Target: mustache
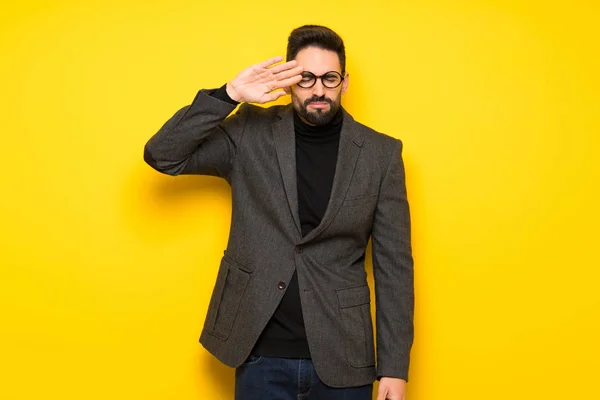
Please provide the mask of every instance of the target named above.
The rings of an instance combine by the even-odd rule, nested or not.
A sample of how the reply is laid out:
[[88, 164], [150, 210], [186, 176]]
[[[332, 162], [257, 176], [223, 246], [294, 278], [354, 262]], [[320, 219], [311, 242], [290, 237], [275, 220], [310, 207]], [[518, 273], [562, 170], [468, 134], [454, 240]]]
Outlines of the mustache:
[[307, 107], [310, 103], [315, 102], [326, 102], [331, 106], [333, 106], [333, 104], [332, 100], [324, 96], [318, 97], [319, 96], [314, 96], [304, 101], [304, 106]]

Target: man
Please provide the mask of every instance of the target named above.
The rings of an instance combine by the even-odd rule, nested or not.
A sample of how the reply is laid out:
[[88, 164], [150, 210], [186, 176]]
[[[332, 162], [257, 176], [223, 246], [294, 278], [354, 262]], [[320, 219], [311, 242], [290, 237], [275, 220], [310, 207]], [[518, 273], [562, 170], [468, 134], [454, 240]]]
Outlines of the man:
[[[146, 143], [144, 160], [155, 169], [166, 174], [206, 174], [225, 178], [232, 187], [232, 217], [229, 241], [221, 263], [200, 340], [205, 348], [226, 364], [236, 368], [236, 400], [303, 399], [371, 399], [373, 381], [380, 378], [378, 399], [404, 400], [413, 335], [413, 264], [410, 241], [410, 223], [400, 142], [358, 123], [341, 107], [341, 97], [348, 89], [349, 77], [345, 69], [345, 51], [342, 39], [327, 27], [308, 25], [293, 30], [289, 38], [286, 63], [279, 56], [245, 69], [219, 90], [200, 90], [192, 104], [181, 109]], [[376, 299], [377, 363], [375, 367], [374, 342], [370, 308], [370, 293], [364, 268], [365, 250], [371, 236]], [[248, 103], [268, 103], [287, 93], [291, 94], [292, 105], [263, 108]], [[240, 102], [239, 111], [228, 117]]]

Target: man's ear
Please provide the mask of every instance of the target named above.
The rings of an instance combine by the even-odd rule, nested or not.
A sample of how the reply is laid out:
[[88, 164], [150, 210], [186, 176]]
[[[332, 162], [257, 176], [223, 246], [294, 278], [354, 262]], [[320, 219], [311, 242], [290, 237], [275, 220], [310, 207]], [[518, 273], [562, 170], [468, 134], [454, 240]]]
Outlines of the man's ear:
[[344, 79], [344, 80], [342, 83], [342, 87], [341, 94], [345, 94], [348, 89], [349, 84], [349, 80], [350, 76], [349, 73], [346, 73]]

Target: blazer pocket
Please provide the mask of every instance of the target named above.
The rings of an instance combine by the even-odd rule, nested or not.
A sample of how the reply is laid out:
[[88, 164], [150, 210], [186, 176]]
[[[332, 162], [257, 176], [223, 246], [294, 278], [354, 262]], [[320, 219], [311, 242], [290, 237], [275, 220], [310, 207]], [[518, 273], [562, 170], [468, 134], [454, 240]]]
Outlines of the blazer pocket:
[[371, 204], [375, 202], [376, 201], [378, 197], [378, 193], [375, 193], [367, 195], [358, 197], [349, 198], [346, 198], [343, 203], [344, 206], [349, 207], [362, 205], [367, 204]]
[[239, 268], [233, 264], [229, 257], [223, 257], [221, 263], [216, 285], [212, 295], [205, 324], [209, 331], [214, 335], [224, 340], [228, 338], [232, 330], [244, 294], [250, 278], [250, 273]]
[[337, 294], [342, 320], [347, 359], [350, 365], [358, 368], [374, 366], [375, 364], [373, 329], [370, 308], [370, 291], [368, 285], [365, 284], [360, 286], [337, 290]]

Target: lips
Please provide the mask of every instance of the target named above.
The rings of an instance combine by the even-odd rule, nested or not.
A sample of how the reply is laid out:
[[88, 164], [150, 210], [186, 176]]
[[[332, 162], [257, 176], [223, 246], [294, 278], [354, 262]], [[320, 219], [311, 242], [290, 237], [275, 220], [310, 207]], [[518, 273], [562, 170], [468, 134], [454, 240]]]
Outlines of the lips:
[[313, 102], [309, 103], [309, 105], [314, 108], [325, 108], [329, 106], [329, 103], [325, 102]]

